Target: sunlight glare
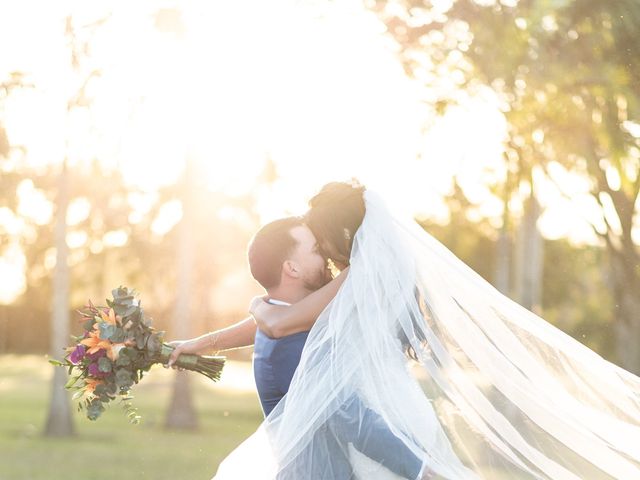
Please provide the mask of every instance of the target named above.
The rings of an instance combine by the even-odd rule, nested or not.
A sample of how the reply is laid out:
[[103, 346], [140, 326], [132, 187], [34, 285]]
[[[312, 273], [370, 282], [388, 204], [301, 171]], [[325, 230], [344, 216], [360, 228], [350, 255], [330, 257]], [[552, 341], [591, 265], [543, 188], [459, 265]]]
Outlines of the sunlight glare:
[[26, 290], [26, 278], [25, 274], [26, 264], [26, 259], [22, 251], [17, 243], [12, 243], [9, 247], [5, 249], [4, 255], [0, 256], [0, 304], [9, 304]]

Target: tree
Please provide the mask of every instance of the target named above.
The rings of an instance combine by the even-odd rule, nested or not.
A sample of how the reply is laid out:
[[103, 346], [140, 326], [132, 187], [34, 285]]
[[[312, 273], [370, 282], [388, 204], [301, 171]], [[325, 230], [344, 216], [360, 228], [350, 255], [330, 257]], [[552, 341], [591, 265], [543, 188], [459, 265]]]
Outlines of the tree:
[[[66, 156], [62, 162], [59, 175], [58, 192], [56, 201], [55, 228], [56, 261], [53, 282], [53, 308], [52, 315], [51, 356], [56, 357], [68, 345], [70, 333], [69, 324], [69, 289], [70, 285], [68, 261], [67, 228], [67, 211], [70, 193], [68, 166], [69, 160]], [[45, 436], [68, 436], [74, 434], [73, 424], [68, 396], [64, 387], [68, 377], [63, 370], [54, 367], [54, 374], [52, 384], [52, 394], [45, 429]], [[68, 101], [67, 108], [67, 115], [76, 108], [89, 106], [86, 94], [86, 89], [90, 81], [98, 74], [98, 70], [93, 70], [86, 76], [81, 70], [81, 59], [88, 54], [88, 40], [79, 40], [77, 28], [74, 26], [73, 19], [70, 15], [66, 20], [66, 28], [65, 33], [69, 41], [71, 49], [71, 65], [79, 80], [79, 87], [75, 96]], [[99, 22], [91, 26], [94, 28], [101, 23]]]
[[[2, 115], [0, 115], [0, 169], [4, 172], [0, 176], [0, 207], [7, 207], [14, 213], [16, 209], [16, 192], [20, 179], [19, 175], [5, 168], [3, 164], [10, 156], [17, 146], [11, 145], [6, 131], [3, 125], [4, 119], [4, 112], [1, 108]], [[2, 107], [4, 102], [13, 90], [31, 86], [25, 83], [22, 73], [17, 71], [11, 73], [7, 79], [0, 84], [0, 107]], [[6, 308], [0, 303], [0, 351], [3, 351], [6, 346], [8, 317]], [[6, 248], [12, 243], [8, 236], [2, 235], [0, 242], [0, 258], [2, 257]], [[21, 147], [17, 149], [24, 151]]]
[[574, 174], [589, 178], [594, 206], [599, 212], [599, 218], [592, 221], [593, 230], [606, 246], [610, 268], [610, 283], [614, 293], [618, 362], [627, 369], [640, 373], [640, 350], [635, 347], [640, 334], [640, 250], [633, 236], [638, 226], [637, 212], [640, 187], [640, 100], [636, 83], [640, 73], [640, 11], [635, 0], [606, 1], [602, 0], [556, 0], [485, 1], [457, 0], [445, 9], [428, 8], [419, 0], [406, 0], [391, 9], [388, 2], [373, 2], [400, 47], [408, 71], [455, 72], [456, 89], [471, 92], [488, 85], [496, 92], [509, 125], [507, 152], [519, 165], [518, 170], [524, 179], [537, 167], [552, 178], [549, 165], [557, 162]]
[[[180, 338], [188, 338], [192, 336], [191, 320], [194, 315], [192, 304], [194, 300], [193, 289], [194, 265], [194, 249], [193, 234], [195, 230], [194, 217], [194, 210], [196, 206], [194, 201], [195, 177], [194, 166], [191, 160], [187, 158], [182, 186], [182, 218], [178, 226], [178, 239], [176, 257], [177, 278], [176, 287], [175, 308], [173, 318], [173, 331]], [[185, 371], [176, 371], [171, 401], [166, 417], [165, 424], [166, 428], [194, 429], [198, 428], [198, 419], [193, 403], [189, 373]]]
[[[52, 331], [50, 351], [52, 356], [57, 357], [60, 351], [67, 347], [69, 336], [69, 286], [68, 247], [66, 243], [66, 219], [69, 191], [66, 160], [64, 160], [59, 178], [59, 192], [56, 204], [55, 239], [56, 251], [56, 263], [53, 281]], [[64, 387], [68, 377], [64, 370], [55, 367], [51, 391], [51, 399], [45, 429], [45, 436], [69, 436], [74, 434], [73, 421], [67, 393]]]

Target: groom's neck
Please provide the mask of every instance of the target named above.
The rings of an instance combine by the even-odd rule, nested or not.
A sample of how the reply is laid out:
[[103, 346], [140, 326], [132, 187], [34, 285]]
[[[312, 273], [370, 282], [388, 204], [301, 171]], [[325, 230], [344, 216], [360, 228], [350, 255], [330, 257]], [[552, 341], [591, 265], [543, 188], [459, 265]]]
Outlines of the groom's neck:
[[292, 287], [294, 286], [280, 286], [275, 288], [267, 290], [267, 293], [270, 298], [293, 304], [299, 301], [311, 293], [312, 292], [303, 287], [297, 288]]

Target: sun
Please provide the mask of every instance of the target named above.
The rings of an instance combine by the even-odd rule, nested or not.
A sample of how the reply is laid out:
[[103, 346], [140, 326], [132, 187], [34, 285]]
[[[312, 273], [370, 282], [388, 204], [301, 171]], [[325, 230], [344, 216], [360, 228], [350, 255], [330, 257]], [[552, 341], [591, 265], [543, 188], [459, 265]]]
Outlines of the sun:
[[[32, 86], [7, 98], [1, 113], [11, 142], [28, 152], [19, 162], [31, 166], [59, 163], [66, 158], [71, 167], [97, 158], [106, 167], [120, 170], [130, 185], [149, 193], [177, 181], [189, 161], [194, 163], [208, 189], [232, 195], [255, 194], [261, 221], [304, 212], [307, 200], [326, 182], [354, 178], [413, 212], [447, 221], [443, 200], [454, 176], [461, 177], [486, 214], [500, 217], [495, 199], [488, 196], [480, 178], [483, 167], [499, 164], [505, 128], [504, 118], [490, 99], [479, 99], [436, 121], [422, 102], [424, 86], [407, 77], [377, 18], [359, 2], [310, 2], [249, 0], [242, 2], [191, 1], [157, 4], [140, 2], [115, 4], [47, 2], [16, 2], [0, 18], [0, 41], [15, 46], [3, 57], [0, 72], [4, 79], [11, 71], [23, 71]], [[90, 54], [79, 69], [71, 68], [69, 47], [64, 26], [70, 14], [78, 27], [107, 19], [89, 35], [90, 28], [79, 29], [90, 38]], [[12, 278], [2, 289], [7, 299], [16, 293], [9, 285], [19, 285], [20, 260], [12, 249], [3, 256], [3, 278]], [[24, 196], [24, 206], [32, 217], [51, 220], [51, 204], [38, 198], [38, 193]], [[90, 104], [68, 111], [67, 104], [92, 69], [98, 71], [85, 90]], [[564, 216], [547, 214], [541, 224], [550, 232], [568, 224]], [[163, 232], [180, 214], [175, 204], [166, 206], [167, 220], [156, 231]], [[272, 182], [263, 186], [260, 179], [268, 165], [274, 171]], [[18, 160], [9, 159], [3, 167], [17, 169]], [[435, 125], [425, 137], [424, 126], [428, 123]], [[42, 14], [33, 15], [34, 4]]]

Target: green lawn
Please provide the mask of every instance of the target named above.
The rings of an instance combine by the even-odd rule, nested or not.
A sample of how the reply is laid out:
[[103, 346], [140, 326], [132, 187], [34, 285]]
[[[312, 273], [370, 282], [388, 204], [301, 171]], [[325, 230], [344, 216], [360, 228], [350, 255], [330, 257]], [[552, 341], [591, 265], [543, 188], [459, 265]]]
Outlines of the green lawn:
[[2, 355], [0, 359], [0, 480], [45, 480], [88, 478], [93, 480], [120, 479], [188, 480], [210, 479], [216, 471], [219, 461], [260, 425], [262, 415], [256, 394], [251, 388], [250, 365], [230, 361], [223, 375], [223, 382], [217, 385], [196, 374], [191, 374], [195, 405], [199, 415], [200, 427], [196, 432], [168, 431], [163, 426], [165, 412], [169, 403], [174, 372], [156, 365], [134, 390], [134, 403], [143, 419], [141, 425], [131, 425], [116, 400], [97, 422], [88, 421], [72, 404], [76, 433], [75, 437], [54, 439], [42, 436], [50, 393], [50, 380], [53, 368], [43, 356], [23, 355]]

